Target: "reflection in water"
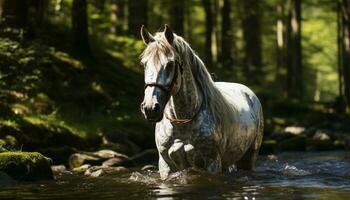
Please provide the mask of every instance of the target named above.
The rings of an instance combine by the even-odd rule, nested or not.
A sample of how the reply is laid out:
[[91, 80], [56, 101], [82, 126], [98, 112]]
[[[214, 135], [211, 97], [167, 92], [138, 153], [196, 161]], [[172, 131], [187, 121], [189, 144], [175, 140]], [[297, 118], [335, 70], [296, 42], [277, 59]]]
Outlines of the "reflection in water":
[[317, 199], [348, 200], [350, 195], [350, 159], [346, 156], [349, 152], [330, 152], [326, 153], [305, 153], [301, 155], [298, 153], [288, 153], [279, 155], [273, 159], [271, 157], [261, 157], [256, 172], [240, 171], [228, 174], [218, 175], [214, 175], [209, 173], [190, 170], [186, 170], [172, 174], [169, 179], [162, 181], [157, 171], [137, 171], [130, 173], [98, 178], [94, 178], [68, 173], [57, 174], [57, 180], [47, 182], [21, 183], [0, 188], [0, 199], [94, 199], [159, 199], [163, 200], [184, 199], [242, 199], [246, 200], [259, 199]]

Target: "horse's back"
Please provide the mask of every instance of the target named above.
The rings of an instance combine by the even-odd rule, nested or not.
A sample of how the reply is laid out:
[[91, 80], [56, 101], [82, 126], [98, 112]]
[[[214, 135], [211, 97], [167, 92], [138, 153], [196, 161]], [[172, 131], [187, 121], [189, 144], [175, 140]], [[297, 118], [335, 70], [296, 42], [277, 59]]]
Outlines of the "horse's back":
[[254, 117], [258, 118], [261, 107], [260, 101], [259, 100], [252, 90], [250, 89], [246, 86], [242, 84], [237, 83], [225, 82], [215, 82], [216, 87], [221, 91], [223, 95], [226, 99], [241, 115], [241, 117], [247, 117], [251, 118], [248, 116], [244, 116], [244, 114], [253, 113]]

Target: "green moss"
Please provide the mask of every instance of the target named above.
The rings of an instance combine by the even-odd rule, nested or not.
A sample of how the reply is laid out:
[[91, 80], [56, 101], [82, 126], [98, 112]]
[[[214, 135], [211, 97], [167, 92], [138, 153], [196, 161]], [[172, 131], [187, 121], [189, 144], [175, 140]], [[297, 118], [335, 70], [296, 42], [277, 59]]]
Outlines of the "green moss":
[[7, 135], [4, 140], [5, 140], [6, 144], [6, 147], [9, 149], [15, 149], [18, 145], [17, 139], [14, 137], [10, 135]]
[[4, 172], [13, 178], [19, 180], [40, 180], [53, 179], [53, 175], [50, 167], [52, 162], [51, 158], [44, 157], [42, 154], [34, 152], [4, 152], [0, 154], [0, 171]]

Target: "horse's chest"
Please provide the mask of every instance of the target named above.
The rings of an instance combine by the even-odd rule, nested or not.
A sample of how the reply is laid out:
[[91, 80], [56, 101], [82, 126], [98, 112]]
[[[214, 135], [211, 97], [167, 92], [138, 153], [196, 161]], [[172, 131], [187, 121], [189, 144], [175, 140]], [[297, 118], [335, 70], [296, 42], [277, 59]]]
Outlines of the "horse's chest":
[[177, 166], [181, 163], [181, 166], [207, 166], [214, 159], [216, 159], [218, 153], [217, 150], [217, 145], [215, 137], [215, 129], [213, 121], [211, 117], [205, 112], [201, 112], [197, 117], [195, 121], [190, 124], [173, 126], [172, 124], [168, 123], [163, 123], [157, 124], [156, 129], [156, 141], [157, 147], [160, 153], [167, 162], [171, 163], [175, 163], [172, 165]]
[[193, 122], [189, 124], [177, 125], [173, 125], [169, 122], [161, 123], [157, 124], [156, 129], [156, 138], [157, 146], [169, 147], [176, 139], [176, 141], [180, 140], [186, 143], [190, 143], [197, 146], [203, 143], [204, 146], [206, 142], [208, 142], [215, 139], [214, 133], [215, 127], [212, 117], [206, 111], [202, 111]]

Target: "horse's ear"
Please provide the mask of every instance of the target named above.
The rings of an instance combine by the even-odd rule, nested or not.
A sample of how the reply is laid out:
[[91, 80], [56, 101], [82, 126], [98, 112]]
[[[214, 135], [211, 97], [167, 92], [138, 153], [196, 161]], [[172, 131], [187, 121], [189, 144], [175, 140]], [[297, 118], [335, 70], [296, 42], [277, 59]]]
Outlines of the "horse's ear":
[[143, 42], [147, 45], [151, 42], [155, 41], [154, 40], [153, 36], [151, 35], [145, 27], [146, 26], [142, 25], [140, 32]]
[[173, 44], [174, 36], [173, 32], [170, 27], [166, 24], [165, 27], [164, 34], [169, 44]]

